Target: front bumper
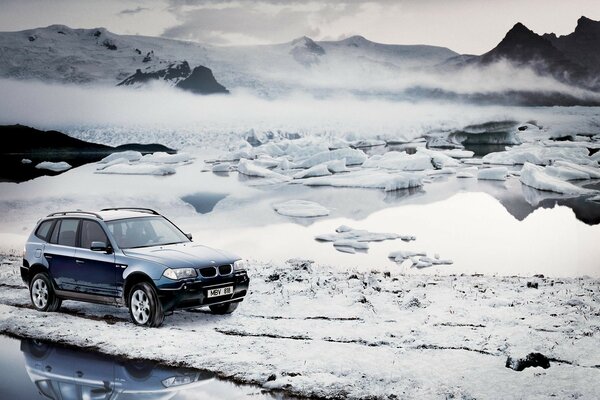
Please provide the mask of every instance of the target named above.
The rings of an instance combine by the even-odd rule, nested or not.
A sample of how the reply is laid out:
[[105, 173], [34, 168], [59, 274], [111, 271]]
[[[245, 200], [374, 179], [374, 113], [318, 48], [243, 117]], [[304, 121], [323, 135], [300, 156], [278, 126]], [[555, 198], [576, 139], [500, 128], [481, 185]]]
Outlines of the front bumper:
[[[230, 275], [201, 280], [190, 280], [165, 282], [157, 285], [158, 294], [165, 311], [171, 311], [177, 309], [195, 308], [215, 304], [234, 302], [241, 302], [246, 295], [249, 285], [249, 278], [246, 271], [236, 271]], [[209, 298], [207, 295], [208, 290], [228, 286], [233, 286], [233, 294]]]

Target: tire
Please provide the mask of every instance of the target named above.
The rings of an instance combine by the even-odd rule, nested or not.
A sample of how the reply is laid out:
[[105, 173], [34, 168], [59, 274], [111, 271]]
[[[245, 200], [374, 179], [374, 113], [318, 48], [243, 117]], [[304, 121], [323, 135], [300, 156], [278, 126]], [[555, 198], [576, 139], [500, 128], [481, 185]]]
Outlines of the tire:
[[227, 303], [211, 305], [209, 307], [212, 313], [220, 315], [229, 314], [233, 313], [238, 307], [239, 306], [239, 302], [235, 302], [233, 303]]
[[31, 281], [29, 289], [31, 302], [34, 308], [39, 311], [46, 312], [54, 312], [58, 310], [62, 304], [62, 300], [55, 295], [52, 283], [47, 273], [37, 273]]
[[156, 291], [153, 286], [146, 282], [142, 282], [134, 285], [129, 293], [129, 305], [130, 317], [134, 323], [141, 326], [154, 327], [159, 327], [162, 323], [164, 319], [164, 313], [163, 308]]
[[155, 368], [156, 363], [148, 360], [127, 360], [124, 365], [125, 369], [129, 375], [133, 378], [137, 380], [144, 380], [150, 377]]

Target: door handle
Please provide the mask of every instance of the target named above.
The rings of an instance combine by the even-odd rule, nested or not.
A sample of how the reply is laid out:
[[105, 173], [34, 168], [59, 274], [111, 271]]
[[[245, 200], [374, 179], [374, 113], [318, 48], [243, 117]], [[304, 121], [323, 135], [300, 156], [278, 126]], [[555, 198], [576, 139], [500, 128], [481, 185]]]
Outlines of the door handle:
[[45, 254], [44, 257], [47, 259], [52, 259], [52, 256], [50, 255]]
[[76, 263], [79, 264], [83, 264], [86, 263], [82, 260], [78, 260], [77, 258]]

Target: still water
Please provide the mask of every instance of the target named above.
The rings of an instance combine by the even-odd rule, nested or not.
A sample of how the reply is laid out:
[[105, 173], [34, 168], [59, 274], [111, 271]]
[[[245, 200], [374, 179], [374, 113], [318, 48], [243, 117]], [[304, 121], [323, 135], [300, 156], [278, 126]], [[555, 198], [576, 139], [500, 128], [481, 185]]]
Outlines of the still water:
[[247, 385], [239, 385], [217, 378], [210, 372], [187, 368], [174, 368], [147, 361], [121, 359], [99, 353], [28, 339], [15, 339], [0, 334], [0, 398], [20, 400], [48, 399], [59, 400], [117, 400], [140, 399], [146, 400], [245, 399], [250, 398], [259, 400], [290, 399], [280, 394], [265, 393], [260, 388]]

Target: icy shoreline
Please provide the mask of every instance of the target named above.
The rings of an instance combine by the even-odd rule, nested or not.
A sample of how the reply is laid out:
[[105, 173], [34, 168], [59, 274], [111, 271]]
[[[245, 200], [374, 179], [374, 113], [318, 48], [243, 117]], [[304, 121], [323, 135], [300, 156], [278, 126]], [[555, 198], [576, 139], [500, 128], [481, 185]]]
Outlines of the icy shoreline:
[[[428, 276], [373, 272], [342, 272], [300, 260], [281, 265], [253, 263], [250, 271], [252, 279], [249, 297], [234, 315], [222, 317], [200, 312], [175, 312], [161, 329], [138, 328], [129, 322], [127, 309], [66, 302], [61, 313], [43, 314], [30, 309], [27, 290], [20, 281], [18, 257], [5, 256], [0, 269], [0, 332], [23, 337], [41, 338], [122, 356], [154, 359], [167, 363], [206, 369], [237, 381], [258, 384], [268, 389], [280, 389], [290, 394], [328, 398], [352, 398], [389, 399], [404, 397], [447, 398], [492, 398], [567, 397], [598, 398], [600, 394], [600, 323], [600, 280], [586, 277], [563, 279], [481, 276]], [[527, 368], [519, 372], [505, 367], [508, 357], [521, 358], [532, 352], [541, 353], [550, 360], [550, 368]]]

